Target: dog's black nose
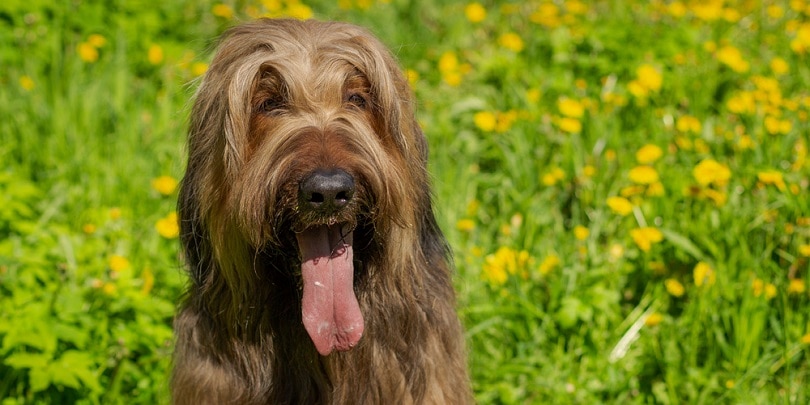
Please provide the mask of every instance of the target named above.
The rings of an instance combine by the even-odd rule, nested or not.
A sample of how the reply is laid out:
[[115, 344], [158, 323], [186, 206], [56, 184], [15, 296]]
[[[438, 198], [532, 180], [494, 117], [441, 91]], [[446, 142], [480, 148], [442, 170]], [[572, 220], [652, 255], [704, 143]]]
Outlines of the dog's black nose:
[[323, 170], [318, 169], [307, 177], [300, 183], [299, 190], [299, 195], [301, 206], [324, 212], [329, 212], [337, 210], [343, 207], [349, 203], [353, 197], [355, 189], [354, 180], [351, 175], [344, 171], [339, 169]]

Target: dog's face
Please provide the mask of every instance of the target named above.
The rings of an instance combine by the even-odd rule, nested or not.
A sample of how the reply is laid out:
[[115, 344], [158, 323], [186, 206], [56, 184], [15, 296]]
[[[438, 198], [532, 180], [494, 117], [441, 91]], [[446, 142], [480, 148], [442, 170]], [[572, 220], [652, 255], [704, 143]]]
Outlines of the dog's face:
[[[395, 227], [412, 228], [421, 206], [428, 205], [425, 140], [414, 119], [408, 85], [388, 51], [366, 31], [348, 24], [284, 20], [262, 20], [235, 28], [226, 35], [199, 90], [191, 125], [189, 173], [184, 185], [203, 222], [207, 224], [216, 258], [224, 263], [234, 247], [243, 245], [254, 251], [271, 250], [296, 255], [300, 261], [303, 322], [319, 353], [326, 355], [335, 349], [346, 350], [357, 344], [363, 331], [363, 319], [353, 288], [355, 255], [362, 260], [365, 249], [371, 249], [380, 235]], [[245, 284], [252, 269], [229, 269], [225, 262], [221, 271], [230, 284]], [[413, 195], [413, 190], [425, 190], [425, 195]]]

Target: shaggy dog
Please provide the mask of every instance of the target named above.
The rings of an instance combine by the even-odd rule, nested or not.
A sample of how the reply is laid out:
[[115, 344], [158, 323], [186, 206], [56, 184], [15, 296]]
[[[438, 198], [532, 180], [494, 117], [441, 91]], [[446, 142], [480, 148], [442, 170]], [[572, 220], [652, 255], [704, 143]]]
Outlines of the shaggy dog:
[[411, 91], [390, 52], [366, 30], [345, 23], [263, 19], [233, 28], [225, 34], [198, 91], [191, 115], [188, 144], [189, 158], [178, 201], [182, 243], [192, 282], [175, 321], [176, 347], [171, 387], [175, 404], [463, 404], [472, 402], [466, 367], [463, 332], [455, 311], [448, 248], [433, 215], [426, 162], [427, 143], [415, 120]]

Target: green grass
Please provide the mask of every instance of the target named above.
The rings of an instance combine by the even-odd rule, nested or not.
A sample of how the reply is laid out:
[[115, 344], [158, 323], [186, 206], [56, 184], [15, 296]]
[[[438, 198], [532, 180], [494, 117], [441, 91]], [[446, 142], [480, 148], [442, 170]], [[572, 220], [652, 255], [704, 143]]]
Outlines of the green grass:
[[[465, 14], [467, 3], [392, 0], [388, 2], [345, 1], [352, 7], [306, 2], [316, 18], [346, 20], [366, 26], [379, 35], [413, 75], [422, 124], [431, 144], [431, 169], [438, 215], [455, 253], [459, 311], [466, 328], [475, 395], [481, 404], [572, 403], [807, 403], [810, 399], [810, 304], [806, 281], [810, 276], [810, 138], [810, 1], [726, 2], [724, 8], [698, 1], [484, 2], [485, 18], [473, 23]], [[158, 232], [156, 224], [174, 211], [176, 193], [161, 194], [151, 183], [160, 176], [182, 177], [189, 100], [215, 37], [226, 27], [269, 9], [259, 1], [226, 2], [235, 16], [214, 15], [214, 2], [167, 1], [156, 4], [14, 0], [0, 4], [0, 280], [0, 397], [4, 403], [166, 403], [171, 350], [171, 319], [185, 280], [175, 237]], [[662, 155], [644, 164], [636, 153], [646, 145], [656, 145]], [[610, 208], [608, 198], [624, 196], [630, 212]], [[633, 238], [634, 230], [647, 227], [649, 248]], [[302, 12], [292, 1], [283, 1], [281, 14]], [[636, 178], [640, 165], [657, 178]]]

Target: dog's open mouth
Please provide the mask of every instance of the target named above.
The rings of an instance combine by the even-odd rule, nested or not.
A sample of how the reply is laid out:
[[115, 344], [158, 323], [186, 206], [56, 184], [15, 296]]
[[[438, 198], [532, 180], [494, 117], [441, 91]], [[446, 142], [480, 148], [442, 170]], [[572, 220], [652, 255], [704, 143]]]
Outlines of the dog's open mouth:
[[333, 225], [316, 225], [296, 234], [302, 260], [303, 295], [302, 302], [302, 318], [305, 327], [319, 353], [324, 356], [329, 355], [334, 350], [349, 350], [359, 342], [364, 329], [364, 321], [353, 288], [354, 271], [353, 260], [353, 232], [348, 225], [335, 224]]

